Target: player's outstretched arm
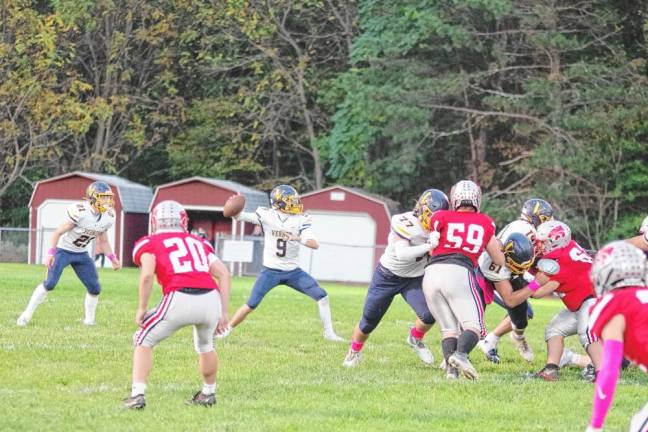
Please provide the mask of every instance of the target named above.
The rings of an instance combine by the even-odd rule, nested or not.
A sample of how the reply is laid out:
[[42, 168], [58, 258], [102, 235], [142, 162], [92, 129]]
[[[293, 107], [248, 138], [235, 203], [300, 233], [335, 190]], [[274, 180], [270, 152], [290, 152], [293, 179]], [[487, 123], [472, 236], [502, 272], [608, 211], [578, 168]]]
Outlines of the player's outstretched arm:
[[153, 285], [156, 263], [156, 259], [154, 255], [149, 253], [143, 253], [140, 258], [140, 268], [139, 291], [139, 301], [135, 319], [136, 324], [141, 327], [145, 318]]
[[258, 215], [256, 213], [248, 212], [243, 212], [243, 211], [233, 217], [236, 220], [254, 224], [259, 225], [260, 223]]
[[507, 307], [512, 308], [518, 306], [531, 296], [533, 293], [532, 291], [526, 288], [520, 289], [516, 291], [513, 291], [512, 286], [509, 280], [503, 280], [494, 282], [495, 289], [499, 293]]
[[112, 266], [115, 271], [121, 269], [121, 262], [114, 253], [108, 240], [107, 233], [103, 232], [103, 233], [99, 234], [97, 238], [98, 244], [98, 250], [104, 253], [104, 254], [110, 261]]
[[216, 329], [216, 333], [223, 333], [227, 328], [229, 320], [228, 315], [229, 300], [231, 285], [231, 274], [223, 262], [218, 259], [214, 259], [210, 265], [210, 273], [214, 278], [218, 280], [221, 300], [221, 315]]
[[612, 403], [620, 371], [623, 355], [623, 347], [624, 343], [623, 334], [625, 330], [625, 318], [621, 315], [616, 315], [606, 324], [601, 333], [603, 341], [603, 360], [601, 368], [597, 376], [595, 387], [592, 415], [588, 430], [591, 431], [601, 430], [608, 411]]

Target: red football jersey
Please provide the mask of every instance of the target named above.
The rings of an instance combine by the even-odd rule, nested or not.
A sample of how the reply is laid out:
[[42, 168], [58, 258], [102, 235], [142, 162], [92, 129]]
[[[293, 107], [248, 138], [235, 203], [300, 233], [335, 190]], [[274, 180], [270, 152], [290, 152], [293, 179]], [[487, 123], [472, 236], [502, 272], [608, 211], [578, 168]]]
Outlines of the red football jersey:
[[139, 267], [141, 263], [140, 259], [143, 253], [152, 253], [156, 258], [156, 273], [158, 282], [162, 287], [164, 294], [186, 287], [193, 288], [218, 289], [218, 285], [209, 272], [209, 266], [214, 260], [218, 259], [215, 255], [213, 247], [205, 240], [185, 232], [165, 232], [144, 237], [137, 241], [133, 250], [133, 262]]
[[560, 269], [556, 275], [550, 276], [550, 280], [556, 281], [561, 284], [556, 290], [566, 307], [571, 311], [577, 311], [585, 300], [589, 297], [594, 297], [595, 295], [593, 286], [589, 276], [593, 260], [587, 252], [579, 245], [575, 241], [571, 240], [567, 246], [553, 251], [543, 256], [542, 258], [554, 259], [559, 263]]
[[648, 373], [648, 287], [627, 287], [613, 290], [600, 298], [591, 310], [589, 324], [589, 331], [600, 339], [604, 327], [615, 315], [623, 315], [625, 319], [624, 346], [624, 355], [639, 366], [644, 372]]
[[446, 210], [440, 210], [435, 212], [430, 220], [429, 231], [436, 231], [440, 233], [440, 238], [438, 246], [432, 251], [431, 255], [460, 254], [466, 256], [471, 260], [474, 266], [477, 266], [477, 261], [495, 232], [495, 225], [493, 221], [489, 216], [482, 213], [466, 212], [461, 212]]

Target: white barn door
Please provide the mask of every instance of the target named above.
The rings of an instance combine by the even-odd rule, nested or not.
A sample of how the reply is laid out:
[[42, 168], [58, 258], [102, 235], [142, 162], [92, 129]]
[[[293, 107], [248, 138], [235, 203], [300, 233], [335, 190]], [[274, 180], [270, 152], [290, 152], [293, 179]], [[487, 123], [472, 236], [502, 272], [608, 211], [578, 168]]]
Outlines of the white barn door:
[[316, 251], [302, 246], [300, 256], [300, 267], [317, 279], [332, 281], [368, 283], [373, 275], [376, 229], [376, 223], [369, 215], [360, 213], [323, 212], [309, 211], [313, 221], [313, 231], [320, 244], [320, 248]]
[[[80, 200], [47, 200], [38, 208], [37, 217], [36, 248], [36, 264], [42, 264], [46, 256], [53, 232], [63, 222], [69, 219], [67, 215], [67, 209], [70, 205]], [[108, 230], [108, 239], [112, 247], [115, 248], [115, 224]], [[85, 248], [94, 260], [95, 241], [94, 240]], [[105, 259], [104, 266], [110, 266], [109, 260]]]

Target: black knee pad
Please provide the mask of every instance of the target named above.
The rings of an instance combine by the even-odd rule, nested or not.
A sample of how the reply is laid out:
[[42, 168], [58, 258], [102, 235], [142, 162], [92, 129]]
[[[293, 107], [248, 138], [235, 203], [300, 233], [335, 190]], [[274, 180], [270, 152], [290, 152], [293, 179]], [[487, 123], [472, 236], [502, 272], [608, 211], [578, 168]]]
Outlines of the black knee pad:
[[92, 295], [98, 296], [100, 294], [101, 290], [101, 288], [99, 284], [95, 285], [97, 286], [87, 287], [87, 292]]
[[424, 324], [429, 325], [433, 325], [436, 321], [434, 317], [433, 317], [431, 313], [426, 313], [422, 315], [424, 316], [419, 316], [419, 318]]
[[365, 334], [369, 334], [376, 328], [378, 323], [371, 323], [368, 321], [363, 317], [360, 322], [359, 325], [359, 329]]

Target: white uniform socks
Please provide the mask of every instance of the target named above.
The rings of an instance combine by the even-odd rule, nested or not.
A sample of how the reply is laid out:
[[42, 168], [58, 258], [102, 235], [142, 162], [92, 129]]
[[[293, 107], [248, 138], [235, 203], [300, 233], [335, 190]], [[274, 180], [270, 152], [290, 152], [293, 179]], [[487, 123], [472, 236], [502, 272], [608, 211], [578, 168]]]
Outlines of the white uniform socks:
[[325, 332], [333, 334], [334, 333], [330, 308], [328, 296], [326, 296], [318, 301], [319, 312], [321, 321]]
[[48, 292], [45, 288], [41, 282], [34, 290], [26, 309], [24, 313], [31, 318], [37, 307], [44, 301], [47, 296]]
[[98, 302], [98, 296], [94, 296], [86, 293], [85, 302], [84, 301], [85, 311], [85, 317], [84, 324], [89, 325], [94, 325], [95, 321], [96, 310]]

